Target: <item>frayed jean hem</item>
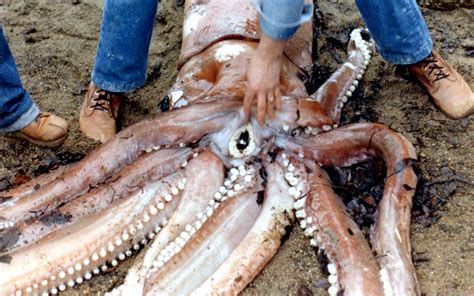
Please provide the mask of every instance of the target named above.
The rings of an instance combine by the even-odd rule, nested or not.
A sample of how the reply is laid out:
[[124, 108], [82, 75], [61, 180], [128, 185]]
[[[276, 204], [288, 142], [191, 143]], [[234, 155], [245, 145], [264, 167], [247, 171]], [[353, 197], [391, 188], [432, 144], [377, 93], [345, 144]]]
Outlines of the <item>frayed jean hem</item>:
[[380, 53], [384, 60], [393, 64], [398, 65], [407, 65], [414, 64], [424, 59], [432, 52], [433, 46], [431, 39], [430, 39], [418, 50], [409, 55], [401, 54], [395, 54], [380, 52]]
[[94, 72], [93, 71], [91, 78], [93, 83], [98, 87], [106, 91], [120, 93], [133, 91], [135, 89], [143, 85], [146, 81], [146, 77], [145, 77], [132, 81], [120, 83], [121, 82], [111, 82], [107, 79], [102, 78]]

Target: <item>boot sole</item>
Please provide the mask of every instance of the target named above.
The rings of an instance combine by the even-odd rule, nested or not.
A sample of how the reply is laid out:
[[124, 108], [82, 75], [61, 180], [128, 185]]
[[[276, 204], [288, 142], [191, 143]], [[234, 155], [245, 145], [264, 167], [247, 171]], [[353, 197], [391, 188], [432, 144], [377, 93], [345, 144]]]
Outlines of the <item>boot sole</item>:
[[449, 113], [440, 107], [435, 98], [430, 95], [431, 98], [436, 108], [437, 109], [442, 113], [449, 118], [454, 120], [458, 120], [464, 118], [465, 118], [474, 113], [474, 106], [472, 107], [466, 112], [458, 116], [455, 116]]
[[12, 138], [22, 139], [39, 146], [47, 147], [51, 148], [56, 147], [62, 144], [63, 144], [67, 137], [67, 134], [64, 136], [56, 140], [52, 141], [45, 141], [37, 140], [26, 135], [20, 132], [15, 132], [8, 135], [8, 136]]

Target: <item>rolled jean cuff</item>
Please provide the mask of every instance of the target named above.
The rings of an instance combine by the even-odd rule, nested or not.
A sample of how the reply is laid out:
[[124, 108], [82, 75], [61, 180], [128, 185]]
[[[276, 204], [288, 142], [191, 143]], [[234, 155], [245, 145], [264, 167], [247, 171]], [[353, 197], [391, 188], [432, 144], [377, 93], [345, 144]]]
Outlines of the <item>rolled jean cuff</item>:
[[40, 112], [39, 108], [38, 107], [34, 102], [31, 107], [17, 119], [14, 123], [9, 126], [5, 128], [0, 129], [0, 133], [3, 133], [17, 131], [23, 128], [29, 124], [34, 120], [36, 119]]
[[297, 30], [300, 26], [290, 27], [276, 27], [263, 18], [260, 18], [260, 25], [261, 29], [265, 34], [273, 39], [282, 40], [286, 40], [290, 38]]
[[310, 20], [313, 12], [313, 4], [307, 3], [306, 5], [303, 0], [298, 1], [294, 0], [252, 0], [254, 5], [259, 14], [260, 27], [265, 34], [274, 39], [285, 40], [289, 39], [297, 30], [301, 24]]
[[427, 38], [429, 39], [417, 50], [409, 54], [394, 54], [387, 52], [380, 51], [381, 56], [387, 61], [393, 64], [400, 65], [407, 65], [414, 64], [424, 59], [431, 53], [433, 48], [433, 44], [431, 38]]
[[110, 82], [109, 75], [101, 75], [98, 71], [94, 70], [92, 73], [91, 78], [92, 82], [98, 87], [104, 90], [111, 92], [115, 92], [119, 93], [132, 91], [137, 88], [143, 85], [146, 81], [146, 75], [142, 75], [144, 76], [131, 81], [121, 82]]

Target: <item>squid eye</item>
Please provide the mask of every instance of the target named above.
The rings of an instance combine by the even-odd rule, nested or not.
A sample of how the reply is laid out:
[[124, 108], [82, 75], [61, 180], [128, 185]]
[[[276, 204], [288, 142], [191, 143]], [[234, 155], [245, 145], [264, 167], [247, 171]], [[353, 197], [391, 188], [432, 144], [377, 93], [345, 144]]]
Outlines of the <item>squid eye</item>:
[[236, 142], [236, 146], [239, 151], [243, 151], [249, 145], [250, 141], [250, 136], [248, 130], [246, 130], [240, 134]]
[[230, 140], [229, 145], [229, 154], [235, 158], [241, 158], [252, 155], [256, 148], [255, 139], [254, 135], [253, 130], [250, 124], [247, 125], [240, 128], [234, 133]]

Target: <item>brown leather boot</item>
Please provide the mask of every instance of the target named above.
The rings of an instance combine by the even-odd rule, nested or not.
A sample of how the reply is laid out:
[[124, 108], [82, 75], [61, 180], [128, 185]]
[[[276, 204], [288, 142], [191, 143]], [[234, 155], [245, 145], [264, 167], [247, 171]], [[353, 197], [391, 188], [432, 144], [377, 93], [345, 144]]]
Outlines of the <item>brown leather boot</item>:
[[474, 95], [470, 87], [460, 74], [444, 60], [441, 57], [434, 49], [429, 56], [423, 60], [415, 64], [410, 65], [409, 70], [427, 90], [434, 100], [439, 109], [449, 117], [454, 119], [458, 119], [469, 115], [474, 112]]
[[103, 143], [112, 138], [117, 133], [117, 128], [116, 121], [119, 113], [119, 109], [121, 101], [124, 97], [123, 93], [114, 93], [103, 90], [97, 87], [91, 82], [88, 91], [86, 95], [81, 109], [79, 121], [80, 125], [80, 130], [88, 137]]
[[24, 139], [28, 141], [37, 145], [49, 147], [54, 147], [59, 145], [63, 143], [67, 137], [68, 123], [63, 119], [50, 113], [46, 112], [42, 112], [37, 116], [38, 117], [25, 127], [18, 131], [11, 134], [11, 136]]

